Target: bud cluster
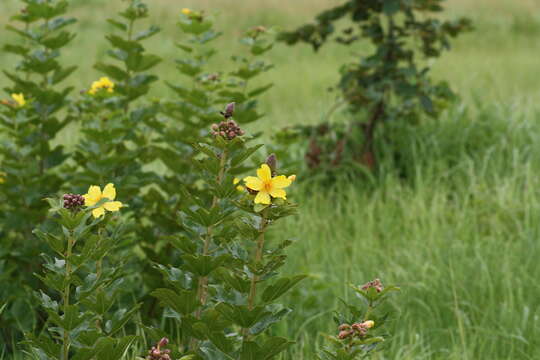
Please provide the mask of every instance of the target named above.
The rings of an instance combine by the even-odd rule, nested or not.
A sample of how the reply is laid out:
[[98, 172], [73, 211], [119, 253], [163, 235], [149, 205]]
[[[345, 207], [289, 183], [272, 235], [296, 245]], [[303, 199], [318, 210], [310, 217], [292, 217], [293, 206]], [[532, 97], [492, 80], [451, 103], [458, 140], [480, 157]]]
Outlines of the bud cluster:
[[164, 347], [168, 344], [169, 340], [166, 338], [162, 338], [157, 344], [157, 345], [152, 347], [148, 352], [148, 357], [147, 355], [146, 360], [169, 360], [171, 359], [170, 354], [171, 351], [167, 349], [162, 349], [162, 347]]
[[345, 339], [351, 337], [359, 337], [361, 338], [365, 336], [370, 328], [372, 328], [375, 324], [373, 320], [368, 320], [361, 323], [355, 323], [351, 325], [347, 324], [343, 324], [338, 327], [339, 332], [338, 337], [340, 339]]
[[83, 196], [82, 195], [74, 194], [65, 194], [63, 197], [63, 207], [66, 209], [72, 210], [76, 210], [81, 207], [85, 205], [85, 200]]
[[376, 279], [374, 280], [369, 282], [365, 284], [360, 288], [365, 291], [366, 291], [370, 289], [371, 288], [375, 288], [378, 293], [382, 291], [384, 287], [383, 286], [382, 282], [378, 279]]
[[227, 121], [222, 121], [218, 124], [212, 124], [212, 136], [220, 136], [227, 140], [231, 140], [238, 136], [243, 136], [245, 133], [237, 124], [234, 120], [225, 120]]

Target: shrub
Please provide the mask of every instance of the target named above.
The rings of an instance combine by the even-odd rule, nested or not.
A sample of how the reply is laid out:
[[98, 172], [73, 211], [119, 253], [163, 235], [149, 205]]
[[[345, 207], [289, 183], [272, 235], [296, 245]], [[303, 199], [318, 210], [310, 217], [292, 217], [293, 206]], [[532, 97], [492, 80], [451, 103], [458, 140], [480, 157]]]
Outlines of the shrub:
[[[345, 63], [340, 69], [341, 78], [337, 86], [341, 92], [340, 104], [346, 104], [352, 120], [342, 124], [324, 124], [299, 128], [300, 136], [309, 139], [306, 155], [306, 161], [309, 168], [325, 167], [332, 168], [347, 162], [359, 163], [371, 169], [377, 166], [375, 145], [376, 132], [382, 123], [396, 121], [419, 122], [423, 114], [435, 118], [455, 96], [446, 82], [435, 82], [429, 77], [430, 66], [425, 60], [436, 58], [450, 48], [450, 39], [471, 28], [469, 20], [462, 18], [454, 21], [442, 20], [431, 15], [443, 11], [442, 0], [389, 0], [385, 1], [377, 0], [365, 1], [351, 0], [317, 15], [315, 23], [302, 26], [294, 31], [280, 33], [280, 40], [290, 45], [302, 42], [310, 44], [316, 52], [333, 36], [338, 43], [349, 46], [359, 41], [367, 40], [370, 45], [359, 48], [360, 56], [354, 63]], [[340, 27], [337, 22], [348, 17], [351, 24]]]
[[[275, 359], [294, 342], [276, 334], [275, 325], [293, 311], [277, 301], [307, 276], [280, 276], [291, 240], [274, 238], [273, 230], [296, 211], [296, 205], [287, 199], [287, 192], [297, 177], [281, 175], [275, 154], [260, 162], [262, 145], [253, 145], [259, 134], [248, 136], [245, 127], [261, 118], [257, 99], [273, 85], [255, 86], [253, 80], [273, 67], [263, 56], [273, 48], [272, 30], [256, 26], [241, 35], [247, 54], [233, 54], [231, 69], [210, 69], [209, 61], [216, 52], [211, 42], [221, 34], [213, 29], [213, 18], [203, 12], [182, 9], [178, 25], [185, 38], [178, 45], [184, 56], [176, 62], [184, 81], [181, 86], [168, 79], [167, 84], [176, 96], [172, 99], [148, 99], [161, 58], [144, 50], [143, 41], [159, 33], [157, 26], [140, 29], [141, 20], [148, 16], [148, 7], [141, 0], [130, 0], [116, 18], [107, 20], [116, 31], [105, 36], [111, 47], [107, 53], [112, 60], [94, 65], [102, 74], [75, 98], [68, 98], [71, 88], [58, 85], [76, 69], [61, 65], [59, 50], [75, 36], [63, 29], [75, 21], [61, 17], [67, 10], [66, 0], [23, 0], [27, 7], [13, 19], [23, 23], [23, 29], [10, 28], [24, 39], [20, 45], [7, 44], [4, 49], [23, 57], [15, 72], [5, 72], [14, 84], [6, 90], [11, 97], [3, 102], [0, 117], [0, 136], [4, 142], [0, 150], [0, 229], [3, 245], [0, 253], [1, 293], [2, 332], [6, 343], [18, 341], [24, 331], [26, 355], [36, 359], [120, 359], [141, 352], [147, 338], [152, 344], [146, 359]], [[51, 145], [67, 125], [80, 126], [73, 150]], [[113, 182], [120, 188], [119, 202]], [[65, 189], [75, 193], [59, 196]]]
[[0, 253], [0, 302], [9, 304], [0, 320], [0, 335], [6, 344], [17, 339], [17, 328], [30, 329], [37, 321], [27, 289], [38, 287], [33, 275], [38, 269], [40, 263], [35, 260], [44, 249], [31, 240], [33, 227], [46, 219], [47, 206], [42, 197], [55, 193], [61, 187], [67, 174], [64, 167], [68, 156], [62, 144], [53, 146], [51, 142], [73, 119], [64, 112], [69, 102], [68, 96], [73, 88], [61, 85], [75, 70], [77, 66], [64, 66], [61, 62], [61, 54], [65, 46], [71, 42], [76, 35], [66, 30], [76, 19], [63, 17], [67, 10], [67, 1], [46, 2], [35, 0], [23, 0], [24, 8], [10, 19], [21, 26], [7, 26], [7, 30], [15, 33], [19, 39], [17, 43], [4, 45], [3, 50], [16, 56], [20, 59], [15, 69], [3, 71], [11, 83], [4, 89], [11, 97], [0, 104], [0, 155], [2, 178], [0, 186], [0, 237], [2, 241]]
[[[48, 289], [48, 294], [42, 291], [36, 295], [47, 315], [46, 332], [41, 332], [37, 335], [28, 333], [26, 342], [30, 347], [30, 352], [33, 359], [84, 359], [99, 358], [115, 360], [123, 358], [128, 348], [134, 341], [136, 336], [120, 336], [125, 325], [137, 310], [138, 306], [128, 309], [116, 307], [122, 283], [122, 266], [116, 262], [107, 262], [108, 254], [112, 253], [123, 234], [116, 226], [108, 226], [109, 215], [105, 216], [105, 212], [117, 211], [122, 207], [122, 203], [115, 201], [116, 191], [113, 184], [108, 184], [101, 193], [99, 186], [91, 186], [86, 196], [67, 194], [60, 199], [49, 199], [51, 217], [57, 224], [53, 230], [37, 229], [33, 232], [51, 248], [45, 256], [44, 268], [47, 270], [44, 276], [38, 275]], [[81, 207], [86, 203], [86, 209]]]

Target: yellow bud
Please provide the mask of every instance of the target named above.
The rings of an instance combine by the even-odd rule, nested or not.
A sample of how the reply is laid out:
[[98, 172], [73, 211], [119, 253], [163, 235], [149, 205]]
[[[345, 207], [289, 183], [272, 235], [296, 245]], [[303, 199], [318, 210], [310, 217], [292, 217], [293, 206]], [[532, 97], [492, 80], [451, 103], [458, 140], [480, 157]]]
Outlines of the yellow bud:
[[188, 8], [184, 8], [180, 11], [185, 15], [189, 15], [193, 12]]
[[287, 178], [292, 182], [294, 182], [296, 179], [296, 175], [291, 175]]
[[367, 320], [369, 321], [365, 321], [363, 324], [367, 329], [372, 328], [375, 324], [375, 322], [371, 320]]

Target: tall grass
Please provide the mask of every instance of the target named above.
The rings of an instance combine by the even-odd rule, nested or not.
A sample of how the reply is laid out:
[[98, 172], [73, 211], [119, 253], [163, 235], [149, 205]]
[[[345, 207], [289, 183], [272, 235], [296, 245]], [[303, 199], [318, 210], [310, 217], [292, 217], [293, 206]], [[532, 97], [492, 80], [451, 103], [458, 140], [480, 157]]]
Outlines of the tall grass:
[[[314, 349], [321, 345], [321, 333], [335, 331], [330, 311], [340, 303], [338, 297], [348, 297], [347, 282], [360, 283], [375, 277], [403, 286], [403, 293], [395, 298], [393, 306], [398, 312], [393, 321], [395, 336], [379, 359], [429, 359], [454, 360], [540, 359], [540, 269], [538, 265], [540, 222], [540, 160], [538, 110], [540, 94], [537, 78], [540, 48], [540, 3], [534, 0], [449, 0], [449, 16], [468, 15], [474, 19], [477, 30], [458, 40], [453, 51], [433, 65], [436, 77], [449, 80], [464, 97], [464, 104], [451, 110], [443, 119], [425, 122], [417, 128], [393, 127], [393, 141], [384, 145], [383, 169], [377, 176], [377, 186], [365, 181], [336, 184], [330, 187], [305, 186], [295, 199], [301, 204], [300, 215], [278, 230], [300, 240], [291, 249], [290, 273], [303, 271], [311, 275], [302, 288], [298, 288], [288, 299], [296, 311], [279, 331], [295, 335], [298, 343], [285, 358], [312, 360]], [[264, 98], [267, 118], [257, 125], [268, 133], [286, 124], [317, 122], [334, 101], [335, 94], [326, 91], [337, 79], [337, 68], [351, 52], [334, 44], [316, 56], [306, 47], [288, 48], [279, 44], [271, 54], [277, 68], [262, 81], [273, 81], [276, 88]], [[164, 26], [164, 40], [150, 44], [152, 52], [160, 53], [166, 60], [159, 70], [161, 77], [175, 77], [173, 59], [182, 55], [173, 45], [178, 39], [174, 27], [174, 17], [180, 7], [203, 8], [218, 15], [217, 20], [225, 32], [219, 44], [225, 50], [216, 60], [216, 64], [224, 62], [230, 51], [240, 51], [235, 38], [243, 29], [260, 24], [290, 28], [309, 20], [321, 9], [340, 2], [336, 0], [267, 0], [188, 0], [180, 2], [152, 0], [153, 19]], [[121, 6], [119, 1], [91, 0], [74, 2], [74, 15], [80, 19], [78, 37], [70, 48], [66, 61], [81, 65], [73, 84], [82, 89], [99, 75], [88, 68], [105, 53], [106, 16]], [[20, 4], [14, 0], [1, 0], [1, 14], [11, 14]], [[13, 64], [12, 57], [0, 52], [2, 67]], [[159, 86], [152, 95], [167, 96], [166, 86]], [[393, 155], [397, 149], [403, 154], [398, 161]], [[6, 16], [1, 16], [0, 27], [6, 23]]]
[[[464, 109], [456, 110], [437, 123], [427, 123], [414, 131], [403, 130], [399, 149], [405, 152], [409, 170], [407, 178], [391, 168], [379, 175], [379, 186], [360, 183], [339, 184], [329, 189], [318, 187], [305, 189], [300, 218], [283, 231], [297, 235], [299, 239], [291, 255], [296, 261], [291, 265], [312, 274], [311, 282], [289, 300], [298, 309], [289, 329], [282, 329], [297, 335], [305, 352], [297, 358], [310, 359], [309, 351], [317, 341], [319, 332], [335, 332], [328, 304], [339, 304], [336, 295], [347, 296], [346, 282], [358, 283], [377, 277], [402, 286], [404, 292], [395, 298], [394, 307], [400, 313], [393, 320], [396, 337], [387, 345], [388, 351], [380, 359], [537, 359], [540, 355], [540, 287], [537, 280], [540, 275], [538, 263], [540, 226], [539, 188], [540, 152], [536, 144], [540, 128], [520, 113], [509, 114], [497, 107], [490, 106], [481, 109], [473, 121]], [[301, 323], [311, 318], [309, 325]]]

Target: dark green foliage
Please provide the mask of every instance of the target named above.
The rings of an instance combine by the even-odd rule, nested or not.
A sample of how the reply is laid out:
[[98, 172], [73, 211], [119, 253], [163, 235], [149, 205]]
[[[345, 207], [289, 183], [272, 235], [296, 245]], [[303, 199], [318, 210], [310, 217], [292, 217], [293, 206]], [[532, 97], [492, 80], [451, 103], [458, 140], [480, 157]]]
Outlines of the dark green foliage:
[[37, 323], [27, 289], [38, 287], [33, 274], [38, 268], [38, 258], [44, 247], [37, 244], [30, 233], [36, 224], [45, 221], [47, 206], [42, 199], [46, 196], [58, 192], [66, 175], [61, 170], [67, 157], [62, 145], [53, 146], [51, 142], [72, 120], [64, 111], [69, 101], [67, 97], [72, 89], [61, 84], [77, 67], [62, 65], [61, 50], [76, 36], [67, 30], [76, 19], [64, 17], [67, 9], [67, 1], [51, 1], [23, 0], [24, 6], [19, 13], [11, 18], [13, 24], [6, 29], [17, 34], [20, 40], [15, 44], [4, 44], [3, 50], [19, 58], [16, 68], [3, 71], [12, 83], [4, 85], [6, 94], [23, 94], [26, 104], [22, 106], [12, 99], [0, 103], [0, 170], [3, 174], [4, 182], [0, 186], [0, 283], [0, 304], [8, 304], [0, 321], [0, 342], [10, 343], [19, 337], [18, 329], [30, 330]]
[[123, 235], [122, 231], [106, 224], [108, 217], [93, 218], [92, 210], [109, 200], [103, 200], [92, 207], [88, 207], [84, 210], [69, 210], [64, 207], [64, 200], [49, 199], [51, 218], [56, 224], [47, 229], [38, 228], [33, 232], [41, 241], [49, 245], [50, 249], [45, 254], [44, 275], [35, 274], [48, 288], [48, 292], [38, 291], [35, 296], [46, 314], [46, 330], [37, 334], [28, 333], [25, 342], [30, 348], [29, 354], [32, 358], [41, 360], [46, 359], [103, 359], [118, 360], [124, 358], [126, 351], [137, 337], [120, 335], [125, 325], [138, 309], [138, 305], [129, 309], [118, 307], [118, 300], [123, 284], [122, 263], [114, 262], [109, 267], [109, 259]]
[[[284, 248], [291, 242], [278, 242], [274, 245], [265, 237], [269, 227], [275, 225], [278, 219], [293, 214], [296, 206], [276, 198], [271, 205], [252, 204], [255, 196], [245, 190], [239, 191], [233, 181], [234, 175], [244, 171], [244, 163], [257, 147], [248, 147], [250, 140], [238, 137], [231, 140], [218, 136], [207, 135], [191, 145], [194, 156], [190, 159], [192, 175], [201, 180], [196, 188], [184, 187], [179, 209], [181, 234], [170, 240], [180, 254], [182, 262], [178, 267], [158, 265], [157, 269], [163, 274], [167, 286], [152, 293], [167, 310], [166, 314], [175, 320], [182, 331], [177, 343], [186, 355], [196, 355], [198, 359], [272, 359], [292, 343], [288, 339], [271, 336], [270, 327], [292, 311], [274, 302], [305, 277], [278, 277], [277, 271], [285, 262]], [[224, 115], [229, 122], [232, 112], [225, 111]]]
[[[177, 213], [185, 201], [186, 191], [191, 191], [201, 197], [205, 204], [211, 204], [213, 194], [207, 193], [200, 188], [201, 174], [193, 168], [193, 161], [200, 154], [209, 151], [196, 145], [202, 139], [211, 133], [211, 125], [224, 119], [220, 114], [226, 103], [235, 102], [235, 114], [238, 124], [242, 127], [259, 119], [263, 116], [258, 109], [258, 97], [271, 87], [271, 83], [261, 88], [252, 88], [251, 81], [272, 67], [261, 56], [273, 47], [270, 38], [271, 32], [263, 28], [255, 28], [243, 34], [241, 41], [249, 51], [248, 55], [234, 54], [232, 64], [233, 70], [228, 73], [223, 72], [223, 66], [218, 69], [212, 69], [208, 62], [216, 55], [213, 41], [222, 34], [214, 29], [214, 20], [211, 16], [201, 12], [192, 11], [187, 14], [179, 14], [178, 28], [180, 32], [179, 40], [176, 45], [180, 50], [180, 58], [174, 61], [182, 80], [177, 84], [170, 80], [166, 81], [167, 86], [172, 90], [174, 97], [170, 99], [164, 99], [159, 102], [161, 119], [149, 124], [156, 135], [149, 156], [164, 165], [164, 170], [145, 195], [144, 208], [145, 219], [138, 228], [139, 244], [147, 260], [144, 265], [144, 281], [150, 289], [163, 285], [160, 273], [152, 266], [153, 262], [178, 265], [183, 260], [171, 244], [171, 236], [177, 236], [183, 229], [178, 223]], [[146, 318], [158, 318], [159, 308], [150, 301]], [[234, 174], [240, 174], [246, 171], [246, 167], [237, 166], [234, 170]], [[230, 161], [239, 163], [244, 159], [237, 157]], [[257, 150], [258, 146], [252, 148], [248, 155]]]
[[433, 82], [429, 75], [430, 67], [426, 60], [439, 57], [443, 51], [450, 49], [450, 39], [471, 28], [470, 22], [464, 18], [453, 21], [441, 20], [433, 15], [443, 10], [443, 0], [350, 0], [341, 5], [320, 13], [313, 24], [305, 25], [292, 32], [281, 33], [279, 39], [290, 45], [304, 42], [312, 45], [315, 51], [333, 37], [338, 43], [349, 46], [357, 42], [369, 42], [370, 46], [359, 47], [359, 58], [354, 63], [344, 63], [340, 70], [341, 78], [338, 87], [341, 92], [340, 102], [347, 105], [351, 119], [348, 123], [335, 125], [330, 123], [319, 126], [302, 128], [301, 132], [309, 141], [306, 157], [309, 168], [333, 168], [345, 162], [357, 162], [371, 169], [377, 166], [375, 143], [376, 132], [382, 122], [405, 121], [416, 124], [424, 115], [436, 117], [455, 96], [446, 82]]

